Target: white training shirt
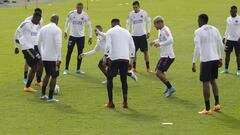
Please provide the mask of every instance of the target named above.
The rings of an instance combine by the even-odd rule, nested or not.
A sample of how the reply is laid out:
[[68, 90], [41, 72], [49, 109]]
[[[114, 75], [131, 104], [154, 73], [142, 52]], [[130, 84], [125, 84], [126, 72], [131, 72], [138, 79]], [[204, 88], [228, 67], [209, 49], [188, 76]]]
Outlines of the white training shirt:
[[148, 33], [150, 33], [151, 29], [151, 19], [148, 15], [147, 12], [141, 9], [137, 14], [135, 11], [131, 11], [128, 16], [128, 18], [126, 22], [126, 27], [129, 32], [130, 30], [130, 26], [132, 22], [132, 36], [139, 36], [146, 35], [146, 24], [147, 22]]
[[49, 24], [44, 26], [40, 31], [39, 39], [39, 43], [38, 47], [40, 51], [42, 57], [42, 61], [61, 61], [62, 57], [62, 51], [61, 53], [62, 45], [62, 32], [60, 28], [54, 23], [49, 23]]
[[170, 30], [167, 26], [164, 26], [160, 31], [159, 29], [158, 39], [154, 41], [156, 42], [156, 43], [160, 45], [160, 55], [161, 59], [162, 57], [166, 58], [167, 57], [171, 58], [175, 58], [175, 56], [173, 48], [173, 38], [172, 34]]
[[85, 32], [84, 28], [85, 24], [87, 25], [88, 29], [89, 38], [92, 38], [92, 31], [91, 22], [89, 17], [87, 13], [83, 11], [82, 12], [81, 14], [77, 13], [77, 10], [74, 10], [70, 12], [69, 13], [66, 18], [66, 21], [64, 31], [66, 33], [68, 32], [68, 28], [70, 24], [70, 35], [74, 37], [82, 37], [86, 34], [83, 32]]
[[222, 38], [218, 29], [213, 26], [206, 24], [208, 25], [204, 25], [196, 30], [195, 33], [194, 41], [195, 45], [193, 60], [193, 64], [194, 62], [195, 64], [200, 53], [200, 61], [203, 62], [207, 62], [222, 59], [223, 57], [224, 50], [224, 46], [222, 40]]
[[101, 49], [103, 53], [104, 53], [104, 52], [106, 48], [106, 33], [100, 32], [98, 32], [98, 34], [97, 39], [98, 37], [96, 45], [94, 49], [88, 52], [84, 53], [85, 56], [88, 56], [96, 54], [100, 49]]
[[[41, 27], [45, 26], [44, 25], [43, 17], [41, 17], [40, 24]], [[26, 18], [25, 21], [30, 20], [31, 21], [33, 17], [34, 16], [30, 16]]]
[[135, 46], [131, 35], [127, 30], [123, 28], [118, 25], [116, 25], [116, 26], [108, 30], [107, 34], [106, 35], [106, 46], [105, 55], [109, 55], [107, 56], [112, 60], [117, 60], [121, 59], [125, 60], [129, 60], [129, 57], [134, 57], [135, 55]]
[[17, 48], [19, 44], [15, 42], [16, 39], [18, 39], [22, 45], [22, 50], [26, 50], [29, 49], [34, 48], [35, 45], [38, 45], [38, 40], [39, 32], [41, 27], [40, 25], [36, 25], [31, 22], [33, 21], [27, 20], [20, 24], [20, 25], [17, 29], [15, 33], [14, 37], [15, 48]]
[[227, 18], [227, 25], [225, 35], [224, 37], [228, 40], [233, 41], [238, 41], [240, 38], [240, 16], [238, 16], [234, 17], [234, 18], [230, 16], [230, 17]]

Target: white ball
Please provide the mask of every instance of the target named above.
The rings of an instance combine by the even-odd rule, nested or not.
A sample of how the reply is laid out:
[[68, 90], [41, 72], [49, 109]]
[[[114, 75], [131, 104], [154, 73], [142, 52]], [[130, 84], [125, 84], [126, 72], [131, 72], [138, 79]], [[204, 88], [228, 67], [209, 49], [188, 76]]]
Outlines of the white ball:
[[54, 91], [54, 94], [57, 95], [60, 93], [60, 87], [56, 84]]

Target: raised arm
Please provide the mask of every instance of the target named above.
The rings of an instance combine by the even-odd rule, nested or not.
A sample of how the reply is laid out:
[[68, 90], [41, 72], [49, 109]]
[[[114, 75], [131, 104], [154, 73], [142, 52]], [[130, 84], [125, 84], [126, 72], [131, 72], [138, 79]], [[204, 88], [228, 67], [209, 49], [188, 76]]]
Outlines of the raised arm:
[[100, 45], [100, 40], [98, 40], [96, 45], [94, 49], [88, 52], [84, 53], [84, 56], [88, 56], [96, 54], [100, 49], [101, 48]]

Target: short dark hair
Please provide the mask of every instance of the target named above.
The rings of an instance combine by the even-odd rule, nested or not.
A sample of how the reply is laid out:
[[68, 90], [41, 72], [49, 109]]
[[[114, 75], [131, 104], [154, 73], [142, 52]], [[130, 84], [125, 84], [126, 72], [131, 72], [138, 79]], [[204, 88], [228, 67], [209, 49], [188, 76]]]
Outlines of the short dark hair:
[[101, 27], [102, 29], [102, 26], [101, 25], [97, 25], [94, 27]]
[[79, 2], [78, 4], [77, 2], [77, 6], [83, 6], [83, 3]]
[[140, 5], [139, 1], [135, 1], [131, 4], [134, 5], [138, 5], [139, 6]]
[[116, 18], [112, 19], [111, 23], [120, 23], [120, 20]]
[[200, 14], [199, 16], [199, 20], [200, 18], [204, 23], [208, 23], [208, 15], [206, 14]]
[[33, 17], [42, 17], [41, 13], [37, 12], [36, 11], [33, 15]]
[[38, 12], [42, 14], [42, 9], [40, 8], [35, 8], [34, 12]]
[[231, 5], [231, 9], [237, 9], [237, 6], [233, 5], [232, 7]]

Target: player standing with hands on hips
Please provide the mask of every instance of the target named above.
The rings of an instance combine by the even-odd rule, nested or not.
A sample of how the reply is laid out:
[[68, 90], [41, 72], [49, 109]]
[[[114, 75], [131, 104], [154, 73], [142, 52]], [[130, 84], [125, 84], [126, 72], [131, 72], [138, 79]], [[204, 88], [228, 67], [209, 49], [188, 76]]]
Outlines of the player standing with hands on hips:
[[200, 53], [200, 59], [201, 63], [200, 68], [200, 81], [202, 82], [203, 86], [203, 93], [205, 102], [205, 106], [206, 108], [202, 111], [198, 113], [200, 114], [211, 115], [212, 113], [211, 109], [210, 108], [210, 83], [211, 85], [213, 90], [215, 101], [214, 111], [220, 111], [218, 88], [216, 81], [218, 77], [218, 68], [222, 66], [222, 61], [224, 50], [224, 46], [222, 40], [222, 38], [218, 29], [213, 26], [209, 25], [208, 24], [208, 16], [205, 14], [201, 14], [198, 18], [198, 22], [199, 28], [195, 31], [195, 35], [194, 40], [195, 46], [193, 58], [192, 71], [196, 73], [196, 63], [199, 55]]
[[[69, 13], [66, 19], [66, 21], [64, 31], [64, 38], [67, 39], [68, 35], [67, 35], [69, 24], [70, 26], [70, 34], [68, 44], [68, 49], [66, 57], [66, 64], [65, 69], [63, 73], [65, 75], [67, 75], [69, 71], [69, 65], [71, 57], [75, 44], [77, 44], [78, 54], [77, 56], [79, 56], [83, 52], [85, 41], [84, 28], [85, 24], [87, 25], [88, 29], [88, 35], [89, 37], [88, 42], [91, 46], [92, 42], [92, 31], [91, 22], [89, 17], [87, 13], [83, 11], [83, 5], [82, 3], [78, 3], [76, 6], [77, 10], [74, 10]], [[76, 73], [79, 74], [83, 74], [85, 73], [81, 70], [81, 66], [82, 60], [77, 57], [77, 69]]]

